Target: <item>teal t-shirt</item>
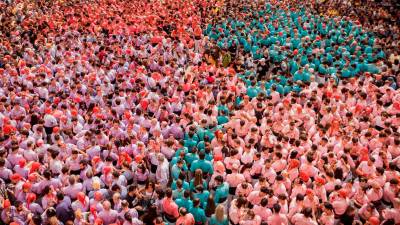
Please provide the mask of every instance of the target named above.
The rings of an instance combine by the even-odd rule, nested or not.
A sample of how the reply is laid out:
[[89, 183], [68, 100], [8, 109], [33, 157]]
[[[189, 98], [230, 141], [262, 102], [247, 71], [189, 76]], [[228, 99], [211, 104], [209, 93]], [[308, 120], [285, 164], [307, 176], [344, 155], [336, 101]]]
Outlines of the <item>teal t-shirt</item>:
[[205, 215], [204, 209], [203, 209], [199, 207], [192, 207], [192, 210], [191, 208], [190, 212], [193, 216], [196, 223], [200, 223], [205, 224], [207, 220], [206, 213]]
[[216, 204], [219, 204], [221, 199], [227, 198], [229, 194], [229, 187], [228, 183], [225, 182], [223, 183], [217, 187], [215, 191], [214, 198]]
[[210, 161], [204, 160], [198, 159], [200, 160], [193, 161], [193, 162], [190, 169], [193, 174], [197, 169], [201, 169], [204, 175], [204, 173], [212, 174], [213, 172], [213, 167]]
[[[190, 186], [190, 191], [194, 191], [196, 187], [194, 183], [194, 177], [190, 182], [189, 188]], [[203, 184], [201, 185], [205, 188], [203, 189], [207, 189], [208, 186], [206, 181], [204, 180], [203, 179]]]
[[[189, 190], [190, 189], [189, 184], [187, 181], [183, 181], [183, 183], [182, 188], [186, 190]], [[174, 190], [178, 189], [177, 188], [176, 184], [176, 180], [173, 180], [171, 185], [171, 189]]]
[[193, 197], [195, 198], [199, 198], [200, 200], [200, 202], [202, 202], [206, 203], [209, 196], [209, 191], [205, 190], [201, 193], [193, 193]]
[[194, 147], [196, 146], [198, 141], [197, 141], [194, 139], [188, 139], [184, 141], [184, 146], [188, 148], [190, 150]]
[[177, 189], [173, 190], [173, 199], [183, 198], [183, 196], [185, 189], [181, 188], [183, 189]]
[[[185, 154], [188, 153], [188, 148], [186, 147], [181, 147], [183, 148], [179, 148], [175, 153], [175, 157], [179, 157], [180, 153], [183, 151]], [[172, 162], [171, 164], [173, 164]]]
[[198, 155], [194, 153], [187, 153], [185, 156], [185, 160], [187, 164], [191, 165], [193, 161], [197, 160], [198, 159]]
[[205, 142], [203, 141], [199, 141], [197, 145], [197, 149], [201, 151], [205, 149]]
[[205, 215], [205, 213], [204, 209], [203, 209], [199, 207], [192, 207], [192, 210], [191, 208], [190, 212], [193, 216], [196, 223], [202, 223], [204, 224], [206, 222], [207, 218]]
[[228, 122], [229, 122], [229, 118], [226, 116], [218, 116], [217, 119], [218, 125], [222, 125]]
[[224, 215], [224, 217], [222, 221], [217, 220], [216, 216], [214, 215], [216, 214], [212, 215], [210, 220], [209, 225], [229, 225], [229, 221], [226, 215]]
[[190, 211], [192, 209], [193, 205], [193, 204], [192, 200], [183, 198], [179, 198], [175, 200], [175, 202], [178, 206], [178, 208], [179, 208], [183, 207], [187, 209], [187, 211]]
[[251, 98], [253, 98], [257, 96], [259, 92], [258, 88], [254, 87], [250, 87], [248, 88], [247, 89], [247, 95]]

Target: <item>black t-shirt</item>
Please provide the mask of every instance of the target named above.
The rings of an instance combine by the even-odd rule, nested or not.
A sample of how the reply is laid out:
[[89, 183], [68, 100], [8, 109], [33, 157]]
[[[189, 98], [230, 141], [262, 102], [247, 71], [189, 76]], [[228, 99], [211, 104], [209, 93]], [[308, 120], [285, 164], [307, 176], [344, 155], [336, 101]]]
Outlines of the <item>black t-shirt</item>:
[[136, 196], [135, 195], [131, 196], [128, 194], [126, 198], [126, 200], [127, 200], [129, 204], [129, 208], [134, 208], [135, 207], [134, 204], [133, 204], [136, 198]]
[[354, 215], [350, 215], [352, 216], [345, 214], [341, 216], [340, 219], [340, 223], [345, 225], [349, 224], [353, 224], [354, 219]]
[[147, 214], [144, 214], [142, 218], [143, 224], [147, 225], [151, 225], [155, 224], [153, 222], [157, 217], [157, 215], [154, 215], [146, 213]]
[[267, 64], [263, 65], [258, 65], [257, 68], [257, 76], [259, 79], [265, 77], [267, 72], [268, 72], [268, 68], [269, 69]]

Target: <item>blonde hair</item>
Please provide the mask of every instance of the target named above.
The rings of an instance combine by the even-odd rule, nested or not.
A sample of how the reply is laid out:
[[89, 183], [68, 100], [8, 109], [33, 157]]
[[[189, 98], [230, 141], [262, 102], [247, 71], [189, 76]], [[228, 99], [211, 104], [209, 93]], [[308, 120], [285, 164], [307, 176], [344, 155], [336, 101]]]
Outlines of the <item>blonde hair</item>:
[[52, 216], [54, 217], [50, 217], [48, 220], [49, 224], [51, 225], [55, 225], [59, 224], [59, 222], [56, 216]]
[[82, 218], [82, 214], [81, 209], [77, 209], [77, 211], [75, 211], [75, 217], [80, 218]]
[[220, 222], [224, 220], [225, 218], [225, 209], [223, 205], [221, 204], [220, 204], [216, 207], [215, 214], [216, 220]]
[[92, 186], [94, 190], [99, 190], [100, 188], [100, 184], [99, 180], [96, 179], [92, 182]]

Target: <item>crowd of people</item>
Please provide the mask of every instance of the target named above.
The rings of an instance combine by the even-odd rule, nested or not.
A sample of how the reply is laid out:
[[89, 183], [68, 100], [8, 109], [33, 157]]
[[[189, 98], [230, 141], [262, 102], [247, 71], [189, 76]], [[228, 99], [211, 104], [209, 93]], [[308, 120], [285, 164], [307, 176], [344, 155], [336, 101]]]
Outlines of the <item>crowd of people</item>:
[[116, 225], [287, 225], [320, 224], [324, 225], [355, 224], [388, 225], [400, 224], [400, 68], [398, 15], [375, 2], [366, 4], [380, 9], [371, 16], [364, 6], [352, 1], [336, 5], [335, 12], [324, 2], [217, 0], [157, 0], [137, 1], [97, 0], [49, 1], [7, 0], [0, 3], [0, 224], [23, 225]]

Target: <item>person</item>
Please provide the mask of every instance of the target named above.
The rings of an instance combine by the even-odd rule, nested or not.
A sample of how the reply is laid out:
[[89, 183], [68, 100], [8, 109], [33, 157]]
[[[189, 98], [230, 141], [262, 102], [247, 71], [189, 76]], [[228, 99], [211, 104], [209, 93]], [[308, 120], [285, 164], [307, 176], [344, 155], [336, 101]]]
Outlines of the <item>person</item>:
[[58, 219], [63, 223], [65, 223], [73, 219], [73, 210], [71, 206], [71, 200], [67, 197], [65, 197], [63, 193], [57, 193], [57, 199], [56, 214]]
[[394, 208], [392, 209], [384, 209], [383, 213], [382, 214], [385, 221], [393, 220], [395, 224], [399, 222], [400, 221], [400, 217], [398, 213], [400, 208], [400, 199], [398, 198], [397, 197], [394, 201]]
[[[295, 224], [309, 223], [310, 224], [318, 224], [315, 220], [315, 215], [313, 215], [313, 212], [311, 208], [307, 207], [303, 209], [301, 213], [298, 213], [293, 216], [291, 220], [292, 223]], [[314, 220], [313, 218], [314, 216]]]
[[98, 214], [98, 218], [99, 218], [102, 220], [103, 224], [108, 225], [116, 222], [117, 220], [117, 215], [118, 217], [117, 211], [113, 210], [111, 207], [111, 203], [108, 201], [104, 201], [103, 204], [103, 209], [105, 209]]
[[196, 171], [197, 169], [201, 169], [201, 170], [205, 177], [207, 175], [212, 175], [213, 173], [213, 168], [211, 162], [205, 159], [205, 152], [201, 151], [200, 153], [199, 151], [199, 159], [194, 161], [193, 162], [190, 169], [192, 173]]
[[173, 198], [175, 199], [183, 197], [183, 196], [185, 189], [183, 188], [183, 184], [182, 180], [177, 180], [176, 183], [176, 188], [177, 189], [173, 190]]
[[157, 207], [155, 205], [151, 205], [145, 213], [140, 218], [143, 223], [143, 224], [148, 225], [153, 225], [153, 221], [157, 218]]
[[166, 160], [164, 155], [160, 154], [159, 156], [158, 154], [158, 164], [156, 172], [156, 178], [160, 185], [161, 185], [164, 187], [166, 187], [169, 180], [169, 165], [167, 160]]
[[186, 209], [182, 207], [182, 208], [179, 209], [179, 215], [180, 215], [176, 222], [176, 225], [194, 225], [195, 223], [195, 221], [193, 216], [190, 212], [189, 214]]
[[260, 203], [260, 205], [255, 205], [253, 208], [254, 214], [260, 217], [262, 222], [267, 222], [269, 217], [272, 215], [272, 211], [268, 208], [268, 200], [267, 198], [263, 198]]
[[198, 198], [193, 200], [193, 206], [190, 211], [190, 212], [193, 216], [195, 220], [195, 224], [197, 225], [206, 224], [207, 219], [205, 213], [204, 209], [200, 207], [201, 205], [200, 198], [199, 200]]
[[205, 209], [205, 214], [208, 219], [215, 213], [216, 207], [215, 201], [213, 196], [211, 193], [208, 197], [207, 201], [203, 203], [203, 209]]
[[281, 207], [280, 205], [276, 203], [276, 204], [273, 205], [273, 211], [272, 215], [268, 218], [268, 221], [267, 221], [269, 225], [286, 224], [286, 225], [289, 224], [288, 220], [286, 216], [286, 215], [280, 213]]
[[165, 193], [165, 197], [162, 202], [162, 206], [164, 213], [164, 217], [166, 221], [171, 223], [175, 223], [179, 215], [178, 209], [178, 205], [175, 202], [172, 197], [172, 190], [169, 188], [168, 188]]
[[322, 224], [334, 224], [335, 220], [333, 210], [333, 206], [329, 203], [325, 203], [324, 205], [323, 212], [320, 218], [319, 222]]
[[185, 190], [182, 198], [177, 198], [175, 201], [175, 202], [178, 206], [179, 208], [183, 207], [188, 210], [192, 210], [191, 209], [193, 206], [193, 202], [190, 198], [190, 194], [189, 190]]
[[199, 185], [203, 186], [204, 189], [207, 189], [207, 184], [206, 180], [203, 179], [203, 174], [201, 169], [197, 169], [194, 174], [194, 176], [192, 180], [190, 182], [190, 186], [189, 186], [191, 191], [194, 191], [197, 186]]
[[239, 165], [237, 164], [233, 164], [232, 167], [232, 173], [227, 175], [226, 177], [226, 181], [229, 185], [229, 194], [231, 195], [235, 195], [238, 185], [244, 182], [245, 182], [245, 178], [243, 174], [239, 173]]
[[223, 205], [219, 204], [215, 210], [215, 214], [212, 215], [209, 224], [212, 225], [228, 225], [229, 223], [227, 216], [225, 214], [225, 209]]
[[217, 176], [215, 179], [216, 184], [216, 188], [214, 196], [215, 203], [218, 204], [226, 202], [227, 198], [229, 194], [229, 185], [225, 182], [223, 180], [222, 176]]

